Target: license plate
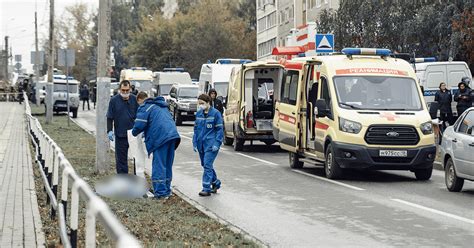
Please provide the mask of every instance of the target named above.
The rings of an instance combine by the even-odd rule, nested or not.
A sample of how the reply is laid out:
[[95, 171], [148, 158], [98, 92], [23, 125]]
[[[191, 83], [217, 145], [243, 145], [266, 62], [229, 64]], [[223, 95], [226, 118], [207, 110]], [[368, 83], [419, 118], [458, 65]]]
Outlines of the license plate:
[[379, 152], [379, 156], [382, 157], [407, 157], [407, 151], [405, 150], [380, 150]]
[[181, 115], [187, 115], [187, 112], [182, 112]]
[[59, 107], [67, 107], [67, 105], [63, 104], [59, 104], [55, 106]]

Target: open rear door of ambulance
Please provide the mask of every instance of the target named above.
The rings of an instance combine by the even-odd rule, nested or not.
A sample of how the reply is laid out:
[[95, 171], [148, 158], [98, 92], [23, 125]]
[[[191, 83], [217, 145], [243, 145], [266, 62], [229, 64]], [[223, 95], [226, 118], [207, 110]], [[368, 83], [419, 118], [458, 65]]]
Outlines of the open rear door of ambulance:
[[282, 149], [296, 153], [299, 148], [300, 131], [299, 124], [299, 108], [300, 100], [299, 85], [302, 75], [303, 63], [291, 62], [285, 62], [285, 73], [280, 90], [280, 100], [275, 105], [274, 125], [276, 134], [275, 136], [279, 142]]

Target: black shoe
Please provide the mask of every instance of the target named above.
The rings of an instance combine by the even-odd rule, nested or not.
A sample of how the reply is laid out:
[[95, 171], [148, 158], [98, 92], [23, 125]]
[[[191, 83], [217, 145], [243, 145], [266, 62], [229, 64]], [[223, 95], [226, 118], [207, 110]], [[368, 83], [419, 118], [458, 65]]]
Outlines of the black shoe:
[[213, 194], [217, 193], [218, 188], [214, 185], [216, 184], [212, 184], [211, 187], [211, 193], [215, 193]]
[[210, 196], [211, 196], [211, 192], [201, 191], [200, 193], [199, 191], [199, 196], [205, 197]]

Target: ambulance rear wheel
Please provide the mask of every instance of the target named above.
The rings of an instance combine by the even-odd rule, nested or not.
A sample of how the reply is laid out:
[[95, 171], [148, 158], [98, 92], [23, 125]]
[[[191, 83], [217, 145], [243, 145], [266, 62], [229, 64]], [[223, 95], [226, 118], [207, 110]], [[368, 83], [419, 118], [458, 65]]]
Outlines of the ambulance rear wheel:
[[224, 138], [224, 145], [225, 145], [229, 146], [233, 144], [234, 140], [233, 138], [230, 138], [226, 136]]
[[289, 153], [289, 159], [290, 167], [294, 169], [299, 169], [303, 168], [304, 164], [304, 162], [300, 161], [300, 155], [296, 153], [290, 152]]
[[331, 144], [329, 144], [326, 150], [326, 153], [325, 158], [326, 158], [324, 166], [326, 177], [329, 179], [337, 179], [341, 177], [343, 172], [336, 160], [335, 157], [334, 151]]
[[244, 146], [245, 141], [246, 140], [242, 139], [236, 137], [234, 140], [234, 150], [237, 151], [242, 151]]

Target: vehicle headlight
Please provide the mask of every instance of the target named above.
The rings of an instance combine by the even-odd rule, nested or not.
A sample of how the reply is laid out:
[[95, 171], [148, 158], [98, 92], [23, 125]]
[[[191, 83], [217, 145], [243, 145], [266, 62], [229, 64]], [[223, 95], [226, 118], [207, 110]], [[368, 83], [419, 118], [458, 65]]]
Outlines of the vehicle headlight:
[[433, 126], [431, 121], [427, 121], [429, 122], [426, 122], [422, 124], [421, 124], [420, 128], [423, 134], [428, 135], [428, 134], [432, 134], [433, 132]]
[[356, 134], [360, 132], [362, 128], [362, 126], [360, 123], [353, 121], [347, 120], [343, 118], [340, 117], [339, 120], [339, 127], [341, 131], [345, 132], [352, 133]]

